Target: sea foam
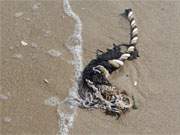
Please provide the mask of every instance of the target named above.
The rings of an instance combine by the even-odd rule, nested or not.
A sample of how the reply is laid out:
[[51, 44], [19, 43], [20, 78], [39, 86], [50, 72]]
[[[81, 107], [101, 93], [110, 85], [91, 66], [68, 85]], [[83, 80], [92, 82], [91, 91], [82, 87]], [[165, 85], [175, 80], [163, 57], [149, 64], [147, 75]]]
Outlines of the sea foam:
[[58, 124], [59, 122], [59, 128], [58, 135], [68, 135], [69, 131], [69, 127], [70, 129], [73, 125], [74, 118], [76, 114], [77, 105], [75, 101], [73, 99], [78, 97], [77, 91], [78, 89], [78, 79], [80, 78], [82, 69], [83, 69], [82, 54], [82, 24], [79, 16], [73, 12], [68, 0], [64, 0], [63, 3], [64, 11], [68, 16], [73, 18], [75, 22], [74, 32], [73, 33], [68, 39], [66, 46], [71, 52], [73, 56], [74, 75], [74, 81], [75, 79], [73, 86], [69, 91], [69, 96], [57, 106], [57, 111], [59, 115], [59, 119]]
[[74, 75], [75, 82], [74, 82], [73, 86], [69, 91], [69, 95], [65, 100], [63, 104], [59, 104], [57, 109], [59, 116], [59, 130], [58, 135], [68, 135], [69, 131], [69, 127], [70, 129], [73, 125], [74, 118], [76, 114], [77, 105], [73, 99], [78, 97], [77, 93], [78, 87], [78, 80], [81, 75], [82, 67], [83, 69], [82, 58], [82, 35], [81, 37], [82, 29], [82, 24], [80, 19], [78, 15], [75, 14], [71, 8], [71, 7], [68, 0], [64, 0], [63, 3], [64, 8], [64, 12], [69, 16], [73, 18], [75, 22], [74, 32], [73, 33], [69, 38], [66, 44], [67, 47], [71, 52], [73, 56]]

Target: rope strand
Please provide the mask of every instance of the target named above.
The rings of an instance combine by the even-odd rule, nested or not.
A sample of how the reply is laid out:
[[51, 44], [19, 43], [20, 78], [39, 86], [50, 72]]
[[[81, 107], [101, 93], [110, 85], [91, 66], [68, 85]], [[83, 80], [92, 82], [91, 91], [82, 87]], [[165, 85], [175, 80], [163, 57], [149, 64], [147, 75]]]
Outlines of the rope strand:
[[139, 57], [137, 49], [135, 47], [138, 41], [138, 30], [134, 17], [134, 13], [133, 15], [132, 9], [126, 9], [125, 12], [126, 15], [131, 27], [130, 42], [128, 46], [127, 44], [127, 51], [123, 53], [122, 51], [121, 53], [121, 46], [126, 46], [124, 45], [117, 45], [113, 44], [115, 48], [111, 49], [107, 49], [107, 52], [105, 52], [101, 51], [101, 54], [97, 53], [97, 58], [93, 60], [87, 65], [82, 74], [82, 81], [80, 84], [81, 86], [79, 90], [79, 95], [80, 95], [82, 99], [80, 100], [81, 104], [81, 107], [86, 108], [98, 108], [102, 109], [111, 114], [119, 115], [125, 112], [131, 108], [133, 108], [132, 107], [134, 103], [133, 101], [128, 95], [125, 91], [122, 91], [115, 87], [111, 84], [107, 84], [108, 78], [111, 73], [116, 70], [123, 66], [124, 66], [124, 61], [127, 60], [131, 60], [135, 59]]

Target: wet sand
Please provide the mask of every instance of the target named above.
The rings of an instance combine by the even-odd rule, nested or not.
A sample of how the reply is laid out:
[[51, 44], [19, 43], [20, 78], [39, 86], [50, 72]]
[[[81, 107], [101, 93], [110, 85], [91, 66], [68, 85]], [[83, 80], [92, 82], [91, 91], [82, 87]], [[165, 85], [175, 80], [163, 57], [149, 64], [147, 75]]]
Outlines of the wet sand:
[[[180, 20], [179, 16], [180, 12], [180, 2], [175, 1], [171, 2], [153, 1], [140, 2], [136, 1], [86, 1], [76, 0], [70, 2], [73, 10], [81, 19], [83, 26], [82, 34], [83, 42], [83, 61], [85, 66], [94, 56], [96, 49], [100, 49], [104, 50], [112, 47], [112, 43], [127, 43], [129, 40], [129, 26], [128, 22], [124, 17], [120, 16], [124, 9], [130, 7], [134, 10], [139, 31], [139, 40], [138, 47], [140, 54], [140, 58], [132, 62], [126, 62], [123, 69], [113, 74], [110, 79], [118, 87], [126, 90], [135, 97], [139, 109], [131, 111], [117, 120], [97, 110], [91, 111], [78, 109], [75, 118], [73, 128], [69, 130], [71, 135], [116, 135], [124, 134], [128, 135], [145, 134], [159, 135], [162, 134], [173, 135], [180, 134], [180, 116], [179, 118], [180, 107], [178, 103], [180, 102], [180, 76], [180, 61], [177, 59], [180, 58]], [[61, 100], [68, 96], [69, 89], [73, 86], [73, 67], [71, 63], [72, 55], [65, 45], [68, 38], [72, 33], [74, 28], [74, 21], [64, 13], [62, 1], [27, 1], [16, 1], [1, 1], [1, 67], [1, 86], [0, 93], [1, 97], [0, 102], [1, 107], [0, 120], [0, 133], [4, 135], [55, 135], [58, 131], [58, 116], [55, 107], [49, 106], [45, 104], [45, 100], [52, 96], [56, 96]], [[47, 53], [53, 49], [61, 54], [53, 53]], [[25, 41], [28, 45], [23, 45], [20, 41]], [[137, 86], [133, 86], [135, 81], [137, 81]]]

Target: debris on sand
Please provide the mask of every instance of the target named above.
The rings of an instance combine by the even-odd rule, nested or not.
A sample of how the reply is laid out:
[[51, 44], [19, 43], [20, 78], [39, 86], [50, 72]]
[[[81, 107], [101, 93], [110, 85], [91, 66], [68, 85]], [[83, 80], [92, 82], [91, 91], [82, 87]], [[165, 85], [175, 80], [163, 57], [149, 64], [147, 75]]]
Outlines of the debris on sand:
[[[107, 50], [106, 52], [99, 50], [96, 51], [96, 58], [90, 61], [88, 65], [85, 68], [82, 73], [81, 80], [80, 80], [78, 93], [80, 97], [79, 101], [82, 108], [94, 108], [101, 109], [107, 114], [119, 117], [123, 114], [127, 112], [129, 110], [134, 108], [137, 109], [137, 107], [135, 103], [134, 97], [132, 97], [124, 90], [119, 89], [112, 84], [109, 79], [109, 77], [113, 72], [118, 70], [119, 69], [124, 66], [124, 62], [128, 60], [129, 61], [137, 59], [139, 57], [139, 53], [136, 47], [136, 46], [138, 39], [138, 32], [134, 17], [132, 10], [133, 9], [126, 9], [125, 12], [127, 18], [130, 24], [131, 28], [131, 34], [129, 44], [118, 44], [120, 45], [113, 44], [113, 48]], [[134, 81], [134, 86], [137, 86], [137, 81]], [[125, 50], [122, 49], [125, 47]]]

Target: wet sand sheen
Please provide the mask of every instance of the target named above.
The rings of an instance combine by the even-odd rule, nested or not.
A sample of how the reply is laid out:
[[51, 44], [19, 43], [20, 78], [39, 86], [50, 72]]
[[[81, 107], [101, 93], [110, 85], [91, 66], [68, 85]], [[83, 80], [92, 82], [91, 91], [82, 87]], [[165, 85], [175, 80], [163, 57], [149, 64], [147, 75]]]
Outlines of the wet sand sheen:
[[[140, 51], [140, 59], [133, 62], [127, 62], [122, 70], [112, 75], [111, 80], [115, 85], [126, 90], [135, 96], [138, 106], [138, 110], [132, 111], [118, 120], [104, 114], [98, 110], [90, 111], [79, 109], [77, 111], [77, 115], [74, 122], [74, 127], [70, 130], [70, 134], [76, 135], [85, 134], [89, 135], [128, 134], [176, 134], [180, 133], [179, 127], [180, 123], [179, 112], [180, 112], [178, 104], [180, 94], [179, 89], [180, 74], [179, 70], [180, 62], [178, 61], [180, 48], [179, 29], [180, 20], [178, 15], [180, 14], [180, 2], [141, 2], [119, 1], [69, 1], [75, 13], [79, 15], [83, 24], [83, 33], [84, 46], [83, 61], [85, 66], [94, 56], [96, 49], [100, 49], [104, 50], [109, 47], [110, 48], [113, 42], [118, 43], [126, 43], [129, 38], [129, 25], [126, 19], [119, 15], [126, 8], [130, 7], [134, 10], [138, 27], [140, 31], [138, 48]], [[56, 134], [58, 131], [58, 116], [55, 108], [45, 105], [44, 102], [48, 97], [55, 96], [62, 100], [68, 95], [69, 89], [73, 84], [72, 80], [73, 76], [73, 68], [68, 60], [72, 60], [72, 56], [65, 44], [69, 36], [73, 33], [74, 21], [69, 17], [64, 14], [62, 1], [56, 1], [50, 2], [44, 1], [40, 1], [40, 6], [34, 6], [37, 2], [5, 1], [1, 3], [2, 18], [1, 27], [2, 38], [1, 47], [1, 80], [2, 94], [7, 96], [8, 100], [1, 100], [1, 132], [3, 135], [20, 134], [31, 134], [35, 135], [50, 134]], [[50, 56], [47, 52], [51, 49], [59, 50], [63, 55], [57, 57]], [[23, 47], [20, 42], [22, 40], [26, 41], [28, 45]], [[20, 54], [23, 56], [19, 58], [11, 57], [15, 54]], [[32, 48], [32, 42], [36, 43], [38, 47]], [[48, 80], [48, 83], [43, 82], [44, 78]], [[134, 86], [134, 81], [137, 81], [137, 86]], [[22, 16], [19, 12], [23, 12]]]
[[[73, 30], [74, 23], [72, 19], [64, 15], [62, 2], [57, 1], [53, 2], [40, 2], [40, 7], [34, 11], [32, 8], [37, 2], [24, 2], [20, 1], [14, 2], [10, 1], [6, 2], [5, 1], [1, 3], [2, 11], [2, 40], [1, 49], [2, 63], [1, 67], [2, 91], [3, 95], [10, 93], [9, 100], [3, 101], [1, 110], [2, 128], [1, 134], [5, 135], [18, 134], [56, 134], [58, 130], [58, 124], [56, 108], [51, 107], [44, 104], [44, 101], [51, 96], [55, 96], [62, 100], [68, 96], [68, 90], [74, 82], [70, 79], [73, 78], [73, 68], [71, 63], [72, 57], [70, 52], [65, 48], [64, 44]], [[52, 48], [61, 52], [63, 56], [55, 57], [48, 53]], [[3, 117], [11, 117], [11, 122], [4, 122]], [[14, 15], [18, 12], [23, 12], [23, 16], [17, 17]], [[28, 46], [22, 46], [21, 40], [27, 42]], [[36, 43], [38, 47], [33, 47], [31, 43]], [[17, 57], [12, 57], [16, 54], [15, 56], [22, 56], [21, 58]], [[25, 19], [30, 18], [30, 21]], [[64, 27], [70, 28], [68, 30]], [[45, 78], [48, 82], [46, 84]], [[49, 32], [47, 36], [47, 31]]]

